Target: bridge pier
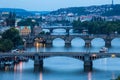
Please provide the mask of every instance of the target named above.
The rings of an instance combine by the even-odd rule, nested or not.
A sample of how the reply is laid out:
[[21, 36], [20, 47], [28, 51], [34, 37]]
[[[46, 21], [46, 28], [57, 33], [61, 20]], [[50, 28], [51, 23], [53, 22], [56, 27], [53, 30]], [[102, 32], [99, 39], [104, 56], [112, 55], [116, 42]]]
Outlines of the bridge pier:
[[46, 47], [52, 47], [52, 43], [46, 43]]
[[0, 61], [0, 70], [2, 67], [2, 61]]
[[5, 62], [0, 61], [0, 69], [3, 70], [5, 66], [4, 63]]
[[43, 69], [43, 60], [38, 60], [40, 61], [34, 61], [34, 71], [42, 71]]
[[71, 47], [71, 43], [65, 43], [65, 47]]
[[107, 47], [111, 47], [111, 43], [112, 39], [110, 36], [107, 36], [105, 40], [105, 46]]
[[106, 47], [111, 47], [111, 42], [109, 43], [110, 42], [106, 43], [105, 44]]
[[53, 29], [49, 29], [51, 34], [52, 32], [53, 34]]
[[106, 48], [107, 47], [111, 47], [111, 40], [106, 40], [105, 43]]
[[85, 47], [91, 47], [91, 42], [89, 41], [85, 41]]
[[71, 29], [66, 29], [66, 32], [69, 36], [69, 30]]
[[43, 59], [39, 59], [39, 56], [37, 55], [35, 55], [34, 66], [34, 71], [42, 71], [43, 69]]
[[91, 60], [89, 61], [84, 61], [84, 69], [85, 73], [87, 71], [92, 71], [93, 64]]
[[92, 71], [93, 64], [91, 59], [90, 58], [90, 54], [85, 54], [84, 57], [83, 61], [84, 59], [84, 69], [85, 73], [87, 71]]

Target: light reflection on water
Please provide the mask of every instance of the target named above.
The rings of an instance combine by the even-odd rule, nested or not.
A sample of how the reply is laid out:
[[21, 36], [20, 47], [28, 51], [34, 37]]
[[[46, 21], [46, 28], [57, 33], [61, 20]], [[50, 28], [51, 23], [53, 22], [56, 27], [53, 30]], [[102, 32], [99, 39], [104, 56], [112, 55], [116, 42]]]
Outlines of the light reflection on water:
[[[93, 72], [89, 72], [87, 73], [83, 71], [83, 62], [79, 60], [71, 58], [65, 57], [52, 57], [44, 60], [44, 68], [43, 72], [42, 72], [35, 73], [34, 70], [33, 64], [35, 63], [31, 60], [27, 63], [21, 63], [17, 65], [14, 66], [14, 72], [10, 71], [5, 72], [1, 71], [0, 74], [1, 75], [0, 80], [108, 80], [116, 78], [119, 74], [120, 76], [120, 59], [118, 58], [108, 58], [100, 59], [93, 61]], [[72, 46], [68, 48], [67, 48], [63, 46], [59, 46], [59, 40], [55, 41], [53, 44], [57, 46], [49, 47], [50, 48], [42, 47], [31, 47], [26, 50], [30, 51], [35, 52], [33, 51], [42, 52], [48, 52], [46, 51], [54, 52], [52, 51], [59, 52], [64, 52], [62, 51], [69, 52], [81, 52], [79, 51], [87, 52], [85, 51], [89, 49], [87, 47], [86, 49], [83, 45], [77, 46], [75, 45], [78, 45], [78, 42], [80, 43], [80, 39], [76, 42], [78, 40], [73, 41]], [[92, 46], [89, 50], [94, 52], [98, 52], [99, 50], [103, 45], [99, 45], [103, 42], [99, 42], [101, 43], [99, 44], [98, 45], [99, 41], [98, 39], [96, 43], [96, 41], [93, 41]], [[113, 44], [117, 42], [117, 44], [120, 44], [119, 41], [114, 41], [112, 42], [112, 46], [113, 47], [109, 48], [109, 52], [120, 52], [120, 48], [118, 45], [117, 47], [114, 45]], [[97, 46], [95, 45], [94, 47], [94, 44], [98, 44]], [[60, 43], [63, 44], [65, 43]], [[104, 45], [104, 42], [103, 43]]]
[[43, 75], [42, 74], [44, 73], [40, 72], [40, 79], [38, 80], [43, 80]]
[[88, 80], [92, 80], [92, 72], [88, 72]]

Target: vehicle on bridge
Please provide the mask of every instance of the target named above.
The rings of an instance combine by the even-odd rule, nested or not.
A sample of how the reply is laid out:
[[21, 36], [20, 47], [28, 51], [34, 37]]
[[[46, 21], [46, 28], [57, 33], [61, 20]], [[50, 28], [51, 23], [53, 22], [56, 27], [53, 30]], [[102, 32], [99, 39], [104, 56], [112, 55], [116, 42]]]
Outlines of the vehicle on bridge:
[[16, 49], [10, 51], [13, 53], [24, 53], [24, 50]]

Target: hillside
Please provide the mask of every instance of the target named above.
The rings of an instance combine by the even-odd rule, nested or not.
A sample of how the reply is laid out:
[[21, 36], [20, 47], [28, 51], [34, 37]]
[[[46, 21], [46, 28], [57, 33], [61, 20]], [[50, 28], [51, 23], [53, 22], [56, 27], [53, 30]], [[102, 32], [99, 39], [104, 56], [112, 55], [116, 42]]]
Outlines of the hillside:
[[59, 9], [55, 11], [53, 11], [49, 14], [56, 15], [65, 14], [72, 13], [76, 15], [82, 15], [93, 14], [98, 15], [109, 16], [120, 15], [120, 4], [116, 4], [118, 5], [107, 5], [95, 6], [81, 7], [77, 7], [63, 8]]
[[78, 16], [83, 15], [87, 15], [92, 14], [106, 16], [115, 16], [119, 15], [120, 17], [120, 4], [115, 4], [117, 5], [105, 5], [95, 6], [81, 7], [73, 7], [65, 8], [61, 8], [55, 11], [50, 11], [52, 12], [48, 11], [28, 11], [23, 9], [11, 8], [0, 8], [0, 12], [15, 12], [17, 16], [29, 16], [37, 14], [44, 15], [50, 14], [53, 15], [65, 15], [71, 13], [73, 13], [75, 15], [80, 15]]
[[12, 8], [0, 8], [0, 12], [15, 12], [17, 16], [22, 16], [33, 15], [33, 14], [23, 9], [18, 9], [14, 8], [16, 9]]
[[41, 14], [41, 15], [49, 13], [49, 11], [28, 11], [23, 9], [15, 8], [0, 8], [0, 13], [3, 12], [15, 12], [17, 16], [28, 16], [35, 15], [37, 13]]

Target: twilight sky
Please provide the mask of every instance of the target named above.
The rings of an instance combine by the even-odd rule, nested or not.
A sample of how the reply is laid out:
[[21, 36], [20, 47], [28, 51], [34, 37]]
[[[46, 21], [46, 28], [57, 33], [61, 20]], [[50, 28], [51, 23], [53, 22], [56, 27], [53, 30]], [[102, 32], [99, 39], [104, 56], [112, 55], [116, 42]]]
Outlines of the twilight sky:
[[[50, 11], [55, 10], [60, 8], [73, 7], [85, 6], [96, 5], [107, 4], [111, 4], [112, 0], [0, 0], [0, 8], [20, 8], [28, 10], [35, 11], [35, 10], [38, 11], [48, 11], [46, 10]], [[114, 0], [115, 5], [116, 4], [120, 4], [120, 0]]]

